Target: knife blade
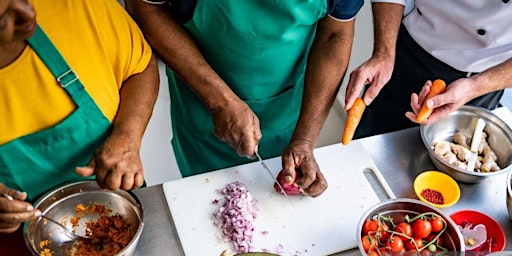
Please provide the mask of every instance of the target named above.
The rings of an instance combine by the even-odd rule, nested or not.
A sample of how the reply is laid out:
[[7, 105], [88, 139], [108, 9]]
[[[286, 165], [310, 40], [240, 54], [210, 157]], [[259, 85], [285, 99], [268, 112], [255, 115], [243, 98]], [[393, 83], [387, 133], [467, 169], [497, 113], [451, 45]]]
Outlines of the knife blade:
[[257, 150], [256, 149], [255, 153], [260, 163], [270, 176], [278, 186], [280, 188], [281, 192], [286, 198], [293, 207], [295, 208], [295, 206], [291, 200], [285, 192], [284, 188], [281, 185], [265, 163], [259, 154]]
[[474, 171], [474, 169], [478, 155], [478, 148], [480, 144], [481, 139], [483, 130], [485, 126], [485, 121], [481, 118], [479, 118], [476, 125], [473, 135], [470, 148], [471, 154], [467, 164], [466, 171]]

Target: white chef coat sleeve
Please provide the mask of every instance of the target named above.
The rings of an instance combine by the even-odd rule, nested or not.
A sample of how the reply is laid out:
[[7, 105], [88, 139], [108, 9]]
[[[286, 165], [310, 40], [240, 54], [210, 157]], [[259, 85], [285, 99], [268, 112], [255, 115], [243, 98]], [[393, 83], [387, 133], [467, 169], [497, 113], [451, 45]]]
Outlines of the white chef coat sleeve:
[[371, 0], [372, 3], [380, 2], [389, 3], [393, 3], [400, 4], [405, 6], [407, 3], [408, 2], [413, 2], [413, 0]]

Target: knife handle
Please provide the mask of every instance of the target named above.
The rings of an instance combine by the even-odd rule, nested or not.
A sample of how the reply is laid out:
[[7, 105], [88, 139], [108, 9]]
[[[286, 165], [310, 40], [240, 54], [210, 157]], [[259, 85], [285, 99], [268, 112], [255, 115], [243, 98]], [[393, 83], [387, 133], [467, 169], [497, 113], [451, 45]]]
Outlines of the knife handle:
[[481, 118], [479, 118], [476, 125], [473, 135], [471, 145], [471, 149], [469, 149], [473, 152], [477, 152], [479, 147], [482, 135], [483, 130], [486, 124], [484, 120]]

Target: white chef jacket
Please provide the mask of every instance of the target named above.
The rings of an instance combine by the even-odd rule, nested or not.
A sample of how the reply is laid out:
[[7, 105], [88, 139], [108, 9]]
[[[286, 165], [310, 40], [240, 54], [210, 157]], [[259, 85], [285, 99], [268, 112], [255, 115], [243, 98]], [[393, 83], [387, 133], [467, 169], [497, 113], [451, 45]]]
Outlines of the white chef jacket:
[[[414, 9], [403, 18], [403, 23], [414, 40], [424, 49], [436, 58], [458, 70], [466, 72], [481, 72], [491, 67], [501, 63], [512, 57], [512, 1], [505, 0], [414, 0]], [[411, 4], [413, 0], [372, 0], [372, 2], [387, 2], [400, 4], [406, 6]]]

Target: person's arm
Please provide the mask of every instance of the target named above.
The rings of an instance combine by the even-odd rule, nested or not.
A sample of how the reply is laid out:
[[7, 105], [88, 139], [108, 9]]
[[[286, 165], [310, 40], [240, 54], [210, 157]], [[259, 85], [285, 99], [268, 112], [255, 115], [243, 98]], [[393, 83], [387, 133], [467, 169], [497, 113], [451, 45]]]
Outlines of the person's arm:
[[261, 137], [261, 133], [258, 119], [246, 103], [239, 98], [205, 60], [192, 37], [188, 32], [172, 15], [167, 5], [154, 5], [138, 0], [125, 0], [127, 10], [139, 25], [150, 43], [164, 63], [172, 69], [198, 96], [210, 111], [214, 121], [215, 133], [217, 137], [231, 146], [242, 156], [253, 156], [255, 148]]
[[112, 132], [102, 146], [96, 150], [92, 159], [88, 166], [76, 168], [77, 173], [83, 176], [89, 176], [95, 174], [99, 186], [115, 190], [120, 188], [126, 190], [141, 187], [144, 181], [143, 169], [140, 157], [140, 148], [143, 135], [152, 114], [153, 108], [158, 95], [159, 81], [158, 67], [156, 62], [156, 58], [153, 55], [147, 66], [143, 72], [131, 76], [123, 82], [120, 92], [120, 106], [112, 124]]
[[[504, 62], [469, 78], [464, 78], [458, 79], [448, 85], [445, 92], [429, 99], [427, 103], [428, 107], [435, 109], [424, 124], [436, 122], [459, 108], [463, 105], [476, 98], [491, 92], [508, 88], [512, 88], [510, 82], [512, 78], [512, 58]], [[430, 89], [431, 83], [427, 82], [419, 94], [412, 94], [411, 99], [411, 104], [412, 112], [407, 112], [406, 115], [411, 121], [416, 122], [416, 115], [423, 104]]]
[[366, 105], [369, 105], [388, 81], [390, 80], [395, 59], [396, 47], [396, 42], [404, 10], [404, 5], [395, 3], [379, 2], [372, 3], [374, 30], [374, 50], [371, 58], [356, 69], [351, 72], [349, 81], [346, 88], [345, 103], [345, 109], [347, 110], [351, 108], [356, 98], [360, 97], [365, 85], [370, 83], [370, 86], [363, 96], [363, 99]]
[[308, 195], [315, 197], [320, 195], [327, 188], [327, 184], [313, 156], [313, 150], [320, 132], [335, 99], [349, 62], [354, 33], [354, 19], [347, 21], [339, 21], [327, 16], [319, 22], [316, 36], [309, 55], [306, 69], [304, 95], [299, 118], [291, 142], [283, 154], [283, 175], [288, 176], [287, 181], [293, 180], [295, 176], [295, 169], [300, 168], [304, 177], [295, 183]]

